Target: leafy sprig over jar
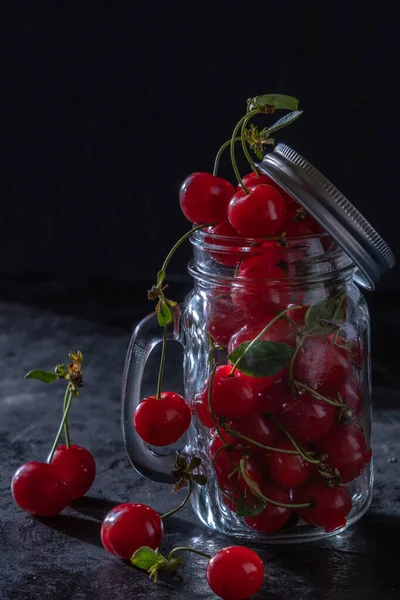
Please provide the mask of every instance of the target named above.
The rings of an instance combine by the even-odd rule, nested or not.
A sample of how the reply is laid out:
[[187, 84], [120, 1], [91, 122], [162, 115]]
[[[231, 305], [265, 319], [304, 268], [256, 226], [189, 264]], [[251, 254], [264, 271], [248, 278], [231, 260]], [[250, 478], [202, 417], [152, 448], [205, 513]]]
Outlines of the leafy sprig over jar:
[[[183, 183], [180, 193], [181, 208], [194, 227], [172, 247], [148, 296], [157, 302], [155, 313], [143, 320], [134, 332], [127, 356], [123, 384], [123, 433], [128, 454], [134, 467], [146, 477], [169, 483], [177, 450], [201, 457], [200, 484], [192, 491], [192, 505], [200, 520], [210, 528], [229, 535], [278, 542], [307, 541], [338, 533], [361, 517], [370, 505], [372, 489], [370, 345], [368, 308], [357, 286], [373, 289], [381, 275], [395, 264], [392, 252], [368, 222], [328, 180], [298, 153], [281, 143], [264, 156], [264, 151], [275, 146], [271, 134], [294, 122], [301, 115], [296, 98], [271, 93], [248, 100], [247, 111], [217, 155], [213, 173], [193, 173]], [[168, 263], [180, 244], [189, 238], [194, 250], [189, 267], [195, 288], [181, 306], [165, 296]], [[161, 391], [167, 339], [179, 340], [184, 346], [184, 398], [171, 391]], [[142, 372], [149, 354], [158, 342], [164, 343], [156, 395], [141, 400]], [[224, 150], [229, 147], [237, 188], [216, 174]], [[236, 146], [239, 142], [253, 171], [242, 178], [236, 163]], [[248, 122], [254, 117], [271, 119], [277, 110], [286, 110], [286, 114], [264, 130]]]

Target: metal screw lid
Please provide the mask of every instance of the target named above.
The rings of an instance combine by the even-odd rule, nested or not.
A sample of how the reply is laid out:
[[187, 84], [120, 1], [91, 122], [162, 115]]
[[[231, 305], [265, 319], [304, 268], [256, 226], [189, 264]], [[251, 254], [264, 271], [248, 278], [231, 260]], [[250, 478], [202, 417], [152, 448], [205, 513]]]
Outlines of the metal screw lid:
[[336, 241], [354, 262], [357, 268], [354, 278], [357, 283], [366, 289], [373, 290], [382, 275], [395, 265], [395, 258], [390, 248], [376, 231], [362, 215], [334, 185], [311, 164], [298, 153], [285, 144], [278, 144], [272, 153], [267, 154], [259, 165], [260, 170], [268, 175], [303, 206], [322, 226]]

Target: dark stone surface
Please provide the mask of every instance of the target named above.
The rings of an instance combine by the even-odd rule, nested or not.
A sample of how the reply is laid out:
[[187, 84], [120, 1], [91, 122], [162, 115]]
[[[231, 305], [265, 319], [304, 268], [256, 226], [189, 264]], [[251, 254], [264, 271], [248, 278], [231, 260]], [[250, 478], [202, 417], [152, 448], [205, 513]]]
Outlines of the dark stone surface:
[[[2, 460], [0, 518], [0, 600], [118, 600], [147, 598], [151, 600], [214, 598], [203, 576], [204, 561], [190, 555], [182, 572], [183, 580], [163, 578], [155, 587], [145, 574], [108, 555], [102, 548], [99, 535], [101, 520], [110, 507], [123, 501], [141, 501], [163, 511], [176, 505], [177, 500], [166, 487], [140, 478], [131, 467], [125, 454], [120, 431], [120, 383], [131, 323], [138, 317], [138, 307], [109, 311], [87, 303], [74, 311], [64, 309], [62, 314], [39, 307], [43, 302], [31, 296], [31, 306], [4, 301], [0, 306], [1, 388], [0, 451]], [[399, 330], [397, 317], [386, 310], [375, 310], [379, 333], [374, 372], [376, 376], [374, 440], [376, 482], [373, 504], [368, 514], [348, 531], [325, 542], [304, 545], [257, 549], [266, 563], [265, 585], [256, 598], [280, 600], [348, 600], [394, 600], [400, 597], [400, 575], [398, 565], [400, 554], [400, 442], [399, 435], [400, 411], [394, 407], [398, 394], [395, 363], [382, 340], [394, 340]], [[59, 422], [63, 390], [62, 384], [46, 385], [36, 381], [23, 380], [23, 375], [33, 367], [50, 368], [66, 359], [68, 351], [77, 347], [83, 351], [85, 358], [85, 388], [73, 407], [70, 420], [74, 442], [85, 446], [94, 453], [98, 469], [96, 481], [87, 498], [80, 500], [56, 518], [36, 519], [18, 510], [13, 503], [9, 489], [12, 473], [23, 461], [46, 458]], [[168, 522], [163, 547], [167, 550], [177, 545], [191, 545], [209, 553], [235, 540], [217, 536], [200, 525], [188, 507]], [[180, 353], [171, 351], [166, 373], [166, 381], [180, 383]], [[153, 391], [155, 384], [155, 366], [153, 362], [146, 374], [144, 393]], [[87, 320], [67, 313], [87, 314]], [[383, 331], [390, 321], [391, 327]]]

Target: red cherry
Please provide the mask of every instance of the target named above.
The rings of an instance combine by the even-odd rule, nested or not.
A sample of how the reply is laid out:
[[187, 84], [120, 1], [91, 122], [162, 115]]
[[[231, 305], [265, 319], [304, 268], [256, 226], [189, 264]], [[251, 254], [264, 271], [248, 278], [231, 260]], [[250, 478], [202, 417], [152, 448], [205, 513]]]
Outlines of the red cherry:
[[264, 567], [261, 558], [253, 551], [248, 548], [240, 546], [232, 546], [223, 549], [218, 552], [211, 559], [208, 564], [206, 573], [208, 584], [215, 594], [224, 600], [244, 600], [256, 594], [263, 582], [264, 576]]
[[248, 319], [241, 309], [234, 305], [229, 297], [223, 297], [212, 300], [207, 314], [207, 330], [215, 342], [219, 345], [226, 346], [234, 333], [243, 326]]
[[236, 421], [243, 419], [251, 415], [257, 409], [258, 403], [258, 384], [256, 378], [247, 377], [237, 370], [232, 377], [232, 366], [226, 365], [217, 367], [215, 372], [212, 389], [212, 405], [215, 415]]
[[166, 446], [174, 443], [181, 438], [190, 426], [191, 418], [191, 411], [184, 398], [175, 392], [168, 391], [161, 393], [161, 398], [157, 400], [156, 396], [150, 396], [142, 399], [136, 408], [133, 420], [134, 426], [139, 436], [147, 443], [156, 446]]
[[[259, 414], [254, 414], [239, 422], [231, 424], [231, 429], [261, 444], [268, 446], [274, 446], [277, 441], [282, 435], [278, 427], [271, 421]], [[247, 443], [245, 440], [242, 440], [243, 445]]]
[[[292, 515], [292, 509], [285, 507], [277, 506], [268, 502], [266, 508], [258, 515], [251, 517], [246, 517], [244, 520], [247, 526], [256, 531], [263, 533], [273, 533], [279, 531], [288, 522]], [[276, 502], [287, 504], [291, 503], [290, 497], [287, 491], [279, 488], [274, 485], [265, 483], [261, 486], [261, 490], [264, 496]]]
[[348, 483], [352, 481], [360, 475], [371, 458], [371, 453], [367, 448], [364, 434], [354, 425], [337, 424], [330, 432], [330, 433], [315, 446], [317, 452], [328, 454], [328, 462], [331, 467], [339, 471], [343, 483]]
[[212, 418], [211, 414], [209, 410], [206, 394], [204, 394], [204, 398], [202, 395], [198, 395], [196, 400], [194, 404], [194, 410], [197, 414], [203, 426], [210, 428], [214, 428], [214, 422]]
[[335, 408], [326, 402], [318, 399], [306, 392], [296, 398], [286, 399], [283, 404], [281, 412], [278, 418], [281, 423], [292, 435], [297, 442], [304, 443], [314, 442], [322, 438], [327, 434], [334, 424], [335, 420]]
[[237, 506], [235, 502], [229, 498], [224, 494], [221, 494], [221, 499], [223, 503], [226, 507], [227, 508], [233, 512], [236, 512], [237, 508]]
[[312, 217], [308, 214], [302, 218], [299, 218], [298, 205], [297, 208], [291, 209], [287, 216], [282, 228], [288, 238], [295, 237], [309, 236], [318, 234], [323, 232], [322, 226]]
[[[293, 209], [293, 207], [299, 208], [300, 205], [297, 203], [295, 199], [291, 196], [269, 177], [268, 175], [264, 174], [259, 175], [253, 172], [242, 178], [243, 183], [247, 189], [252, 190], [259, 185], [264, 184], [270, 185], [280, 192], [283, 198], [287, 207]], [[244, 196], [245, 194], [241, 185], [238, 185], [236, 189], [236, 195], [240, 195]]]
[[272, 385], [265, 388], [259, 393], [259, 409], [261, 413], [268, 413], [276, 417], [282, 410], [284, 404], [291, 401], [292, 397], [292, 393], [290, 385], [287, 382], [283, 381], [281, 382], [277, 382]]
[[62, 511], [68, 504], [71, 499], [71, 493], [66, 479], [64, 476], [64, 470], [55, 465], [36, 461], [31, 461], [20, 466], [13, 476], [11, 486], [12, 495], [16, 504], [23, 510], [32, 514], [40, 516], [50, 516], [55, 515]]
[[[288, 490], [296, 488], [303, 484], [311, 477], [315, 470], [315, 468], [311, 463], [306, 461], [298, 454], [290, 454], [278, 452], [271, 452], [265, 456], [265, 466], [269, 478], [280, 487]], [[283, 449], [290, 450], [294, 449], [292, 444], [288, 441], [281, 441], [278, 446]]]
[[316, 479], [295, 490], [293, 496], [293, 503], [300, 504], [311, 502], [312, 506], [306, 508], [296, 509], [297, 514], [304, 519], [308, 524], [324, 528], [327, 533], [346, 526], [346, 519], [351, 509], [352, 503], [350, 494], [344, 487], [340, 486], [328, 488], [321, 479]]
[[[280, 318], [264, 333], [260, 340], [284, 343], [294, 348], [296, 345], [296, 334], [292, 324], [287, 321], [283, 318]], [[262, 330], [276, 315], [276, 313], [271, 313], [261, 322], [251, 322], [246, 324], [233, 335], [229, 342], [228, 349], [229, 354], [244, 342], [252, 341]]]
[[229, 222], [242, 237], [259, 238], [272, 235], [280, 230], [286, 217], [286, 212], [285, 203], [280, 193], [274, 188], [268, 185], [263, 184], [258, 186], [247, 195], [243, 196], [234, 195], [229, 202], [228, 211]]
[[186, 218], [191, 222], [195, 224], [219, 222], [227, 219], [227, 210], [230, 199], [234, 194], [234, 187], [226, 180], [205, 172], [196, 172], [187, 177], [181, 186], [179, 198], [182, 211]]
[[251, 317], [264, 319], [272, 312], [276, 313], [277, 309], [281, 310], [294, 303], [303, 304], [304, 290], [290, 288], [288, 277], [290, 273], [290, 267], [284, 259], [283, 249], [275, 247], [273, 251], [269, 251], [265, 254], [251, 256], [243, 260], [240, 264], [237, 275], [237, 281], [232, 293], [232, 302]]
[[351, 376], [343, 383], [339, 389], [339, 393], [341, 396], [344, 402], [349, 408], [353, 410], [354, 415], [358, 416], [361, 414], [363, 405], [361, 388], [360, 384], [357, 379], [353, 376]]
[[306, 339], [299, 351], [295, 360], [293, 374], [295, 379], [322, 393], [325, 390], [331, 390], [341, 385], [351, 368], [351, 354], [345, 349], [335, 344], [327, 338], [322, 336], [313, 336]]
[[148, 546], [154, 550], [160, 546], [163, 536], [163, 524], [160, 515], [150, 507], [144, 504], [124, 503], [113, 508], [106, 516], [102, 524], [101, 531], [101, 540], [104, 547], [108, 552], [123, 559], [130, 559], [136, 550], [143, 546]]
[[[248, 487], [239, 470], [240, 462], [243, 457], [243, 449], [238, 449], [224, 448], [216, 454], [216, 446], [222, 447], [218, 443], [214, 442], [209, 449], [209, 454], [214, 453], [213, 463], [216, 477], [220, 486], [228, 493], [236, 498], [243, 492], [248, 491]], [[260, 469], [252, 457], [246, 457], [244, 464], [246, 470], [252, 480], [260, 485], [263, 479]]]
[[90, 488], [94, 482], [96, 471], [96, 465], [92, 454], [84, 448], [73, 444], [69, 449], [64, 445], [60, 445], [55, 451], [52, 463], [64, 469], [64, 477], [69, 485], [72, 500], [83, 496]]
[[219, 252], [213, 250], [209, 252], [213, 259], [222, 264], [228, 266], [234, 266], [241, 260], [242, 254], [240, 251], [241, 245], [239, 242], [240, 237], [236, 231], [231, 225], [228, 220], [227, 220], [208, 228], [208, 232], [213, 234], [213, 237], [205, 237], [204, 240], [205, 244], [216, 246], [221, 246], [222, 250]]

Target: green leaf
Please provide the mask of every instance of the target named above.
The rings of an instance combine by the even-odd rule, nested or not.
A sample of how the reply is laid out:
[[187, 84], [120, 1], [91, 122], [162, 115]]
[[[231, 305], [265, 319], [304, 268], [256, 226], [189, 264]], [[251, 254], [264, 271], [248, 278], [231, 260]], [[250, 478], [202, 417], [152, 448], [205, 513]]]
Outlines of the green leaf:
[[189, 466], [189, 470], [193, 470], [199, 467], [200, 466], [202, 461], [201, 460], [199, 457], [194, 456], [190, 461]]
[[50, 383], [54, 382], [57, 378], [57, 374], [53, 372], [44, 371], [40, 370], [32, 370], [27, 375], [26, 373], [25, 378], [32, 379], [37, 379], [46, 383]]
[[287, 114], [274, 123], [271, 127], [268, 128], [268, 134], [273, 133], [289, 125], [299, 118], [302, 115], [303, 111], [299, 111], [295, 111]]
[[237, 515], [243, 517], [248, 517], [255, 516], [263, 512], [267, 506], [267, 502], [261, 498], [257, 497], [250, 493], [245, 495], [242, 492], [237, 503]]
[[244, 342], [233, 351], [228, 357], [233, 364], [242, 356], [237, 368], [244, 374], [255, 377], [266, 377], [277, 374], [286, 367], [293, 353], [293, 348], [285, 344], [276, 342], [260, 340], [254, 343], [250, 349], [246, 351], [251, 342]]
[[143, 546], [138, 549], [131, 557], [130, 562], [135, 566], [141, 569], [150, 570], [160, 562], [160, 557], [159, 553], [147, 546]]
[[173, 318], [171, 309], [170, 308], [164, 300], [162, 300], [158, 305], [157, 312], [157, 316], [158, 322], [160, 326], [164, 326], [167, 325], [172, 322]]
[[268, 94], [255, 97], [248, 100], [248, 111], [250, 111], [259, 108], [263, 109], [269, 107], [267, 106], [272, 106], [276, 109], [285, 109], [293, 111], [297, 111], [299, 102], [296, 98], [287, 95], [275, 94]]
[[194, 474], [193, 473], [192, 478], [198, 485], [203, 486], [207, 484], [207, 477], [203, 475], [199, 474]]
[[308, 331], [320, 334], [328, 334], [335, 330], [343, 321], [345, 317], [345, 313], [346, 297], [342, 294], [338, 294], [310, 306], [307, 311], [305, 317], [305, 324]]

